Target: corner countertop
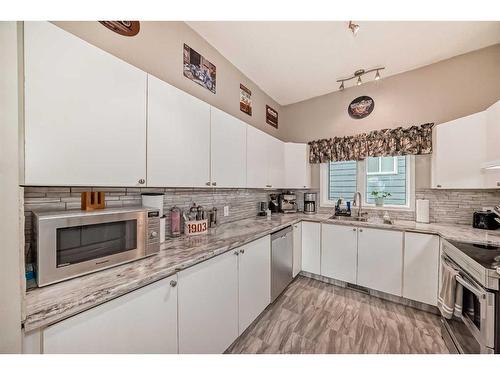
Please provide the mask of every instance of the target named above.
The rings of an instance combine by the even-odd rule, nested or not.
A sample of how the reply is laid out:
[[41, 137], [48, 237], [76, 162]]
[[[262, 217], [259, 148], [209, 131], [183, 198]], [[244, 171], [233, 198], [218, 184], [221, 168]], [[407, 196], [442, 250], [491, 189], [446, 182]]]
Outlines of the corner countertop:
[[269, 219], [262, 217], [241, 220], [221, 225], [210, 230], [206, 235], [190, 237], [184, 236], [173, 239], [168, 239], [162, 244], [160, 252], [156, 255], [41, 288], [30, 289], [26, 294], [26, 318], [23, 325], [27, 332], [46, 326], [130, 292], [141, 287], [172, 275], [179, 271], [279, 230], [285, 227], [301, 221], [307, 221], [383, 229], [407, 231], [440, 235], [443, 239], [465, 242], [500, 244], [500, 232], [480, 230], [464, 225], [440, 224], [422, 224], [411, 221], [396, 221], [392, 224], [385, 224], [379, 219], [372, 219], [367, 222], [356, 223], [329, 219], [329, 214], [304, 215], [306, 214], [278, 214]]

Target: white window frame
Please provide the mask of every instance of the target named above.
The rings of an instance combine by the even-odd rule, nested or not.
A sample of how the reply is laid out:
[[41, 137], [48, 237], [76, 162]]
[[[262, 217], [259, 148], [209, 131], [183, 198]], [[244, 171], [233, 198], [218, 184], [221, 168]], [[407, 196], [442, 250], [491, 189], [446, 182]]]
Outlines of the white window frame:
[[[382, 166], [382, 157], [374, 157], [378, 159], [378, 171], [376, 172], [368, 172], [367, 170], [367, 175], [394, 175], [398, 173], [398, 164], [397, 157], [393, 157], [393, 167], [392, 171], [384, 172], [381, 170]], [[365, 164], [367, 165], [368, 163], [366, 160]]]
[[[361, 192], [363, 209], [371, 210], [404, 211], [415, 211], [415, 156], [411, 155], [407, 157], [406, 169], [407, 203], [405, 206], [399, 205], [385, 205], [382, 207], [376, 207], [375, 204], [367, 203], [366, 198], [366, 178], [365, 180], [367, 164], [366, 160], [360, 161], [357, 162], [357, 191]], [[321, 163], [320, 168], [320, 207], [330, 208], [335, 207], [336, 201], [330, 200], [328, 198], [329, 186], [329, 172], [328, 163]], [[352, 200], [353, 197], [346, 197], [344, 198]]]

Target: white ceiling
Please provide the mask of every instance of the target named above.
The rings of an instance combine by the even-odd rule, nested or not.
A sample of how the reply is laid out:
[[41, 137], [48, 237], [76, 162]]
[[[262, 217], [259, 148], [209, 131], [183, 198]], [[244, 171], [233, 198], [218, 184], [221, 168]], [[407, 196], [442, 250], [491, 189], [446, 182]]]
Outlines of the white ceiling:
[[374, 21], [358, 22], [360, 29], [355, 38], [347, 27], [347, 22], [333, 21], [198, 21], [186, 23], [204, 38], [263, 90], [281, 105], [286, 105], [338, 90], [339, 85], [335, 80], [351, 75], [356, 70], [362, 68], [367, 69], [380, 66], [387, 67], [381, 74], [385, 77], [413, 69], [500, 42], [500, 22], [455, 22], [451, 21], [435, 22], [404, 22]]

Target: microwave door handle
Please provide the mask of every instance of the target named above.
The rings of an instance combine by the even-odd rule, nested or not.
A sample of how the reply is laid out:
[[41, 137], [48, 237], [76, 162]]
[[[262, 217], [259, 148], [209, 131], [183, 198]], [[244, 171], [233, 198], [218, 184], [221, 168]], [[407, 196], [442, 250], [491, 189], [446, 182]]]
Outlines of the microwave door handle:
[[458, 275], [456, 277], [456, 281], [469, 290], [474, 294], [480, 299], [486, 299], [486, 293], [474, 286], [465, 280], [462, 276]]

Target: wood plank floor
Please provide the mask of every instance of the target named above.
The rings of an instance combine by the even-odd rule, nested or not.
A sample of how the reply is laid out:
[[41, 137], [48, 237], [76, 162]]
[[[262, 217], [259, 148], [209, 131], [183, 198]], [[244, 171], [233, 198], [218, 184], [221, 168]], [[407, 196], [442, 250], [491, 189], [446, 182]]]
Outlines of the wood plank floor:
[[358, 353], [449, 353], [441, 336], [438, 316], [377, 298], [360, 292], [335, 286], [305, 277], [299, 275], [285, 291], [237, 341], [229, 348], [228, 353]]

